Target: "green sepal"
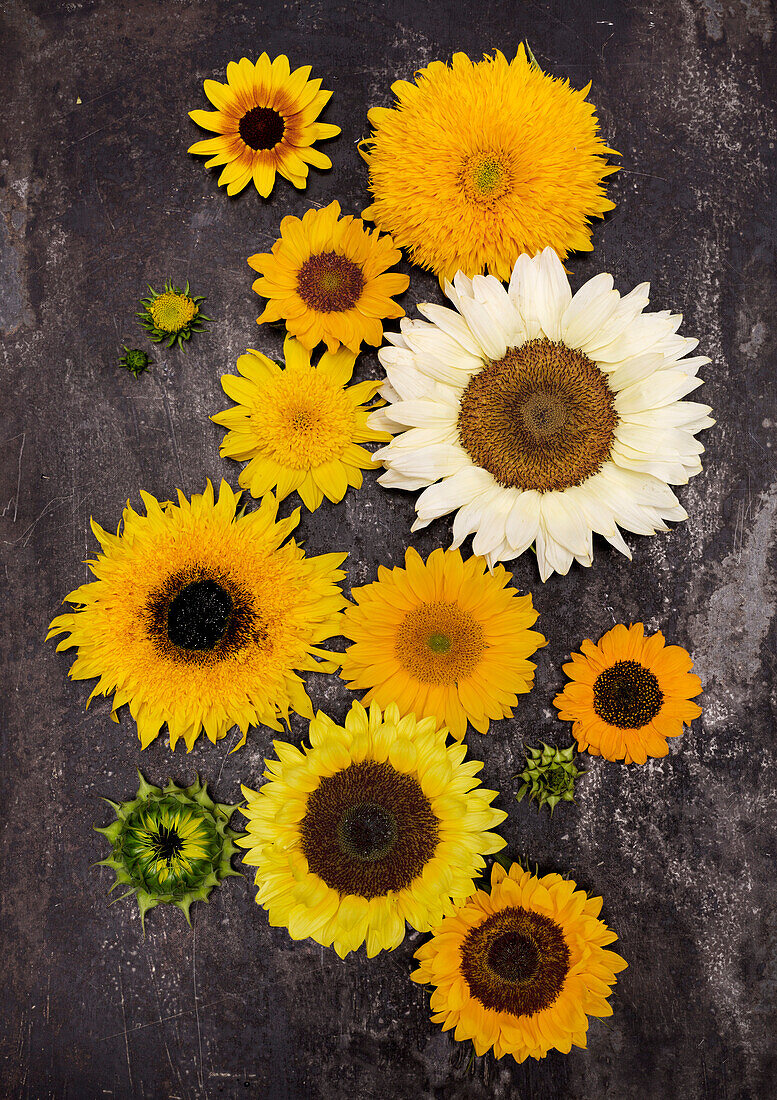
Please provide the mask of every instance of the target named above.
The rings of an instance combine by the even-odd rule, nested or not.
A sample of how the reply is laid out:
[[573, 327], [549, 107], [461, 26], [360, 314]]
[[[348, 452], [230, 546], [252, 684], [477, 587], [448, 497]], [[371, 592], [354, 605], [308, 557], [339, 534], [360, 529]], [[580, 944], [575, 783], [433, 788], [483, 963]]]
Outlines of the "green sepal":
[[574, 744], [562, 749], [540, 742], [541, 748], [527, 748], [526, 757], [526, 766], [519, 777], [523, 781], [515, 796], [519, 803], [528, 793], [530, 801], [536, 799], [539, 808], [547, 804], [552, 814], [560, 801], [574, 801], [574, 786], [576, 781], [584, 772], [574, 765], [575, 750]]

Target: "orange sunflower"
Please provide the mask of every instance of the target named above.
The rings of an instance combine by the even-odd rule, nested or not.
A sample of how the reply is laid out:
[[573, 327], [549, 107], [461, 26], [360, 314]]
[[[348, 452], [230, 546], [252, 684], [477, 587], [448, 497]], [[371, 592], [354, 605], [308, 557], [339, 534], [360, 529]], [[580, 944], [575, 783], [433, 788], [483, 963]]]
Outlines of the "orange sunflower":
[[252, 180], [260, 195], [268, 197], [273, 188], [277, 171], [299, 189], [305, 189], [310, 164], [319, 169], [332, 168], [331, 160], [312, 146], [314, 142], [340, 134], [340, 127], [315, 121], [333, 93], [321, 90], [321, 79], [308, 80], [312, 68], [306, 65], [291, 72], [288, 58], [282, 55], [271, 61], [264, 52], [255, 64], [246, 58], [227, 64], [227, 84], [211, 80], [204, 80], [204, 91], [216, 111], [193, 110], [188, 113], [194, 122], [218, 136], [197, 142], [188, 149], [190, 153], [210, 156], [205, 167], [224, 166], [218, 182], [226, 186], [228, 195], [236, 195]]
[[692, 700], [702, 692], [701, 679], [691, 672], [693, 661], [686, 650], [676, 645], [666, 646], [662, 632], [645, 638], [643, 623], [618, 625], [603, 635], [597, 646], [588, 639], [581, 644], [582, 653], [572, 653], [572, 662], [563, 667], [571, 681], [554, 700], [560, 718], [573, 722], [573, 733], [581, 750], [614, 761], [644, 764], [648, 757], [662, 757], [668, 753], [667, 738], [680, 736], [684, 727], [701, 714], [701, 708]]
[[404, 292], [409, 284], [408, 276], [387, 270], [402, 259], [390, 236], [365, 229], [362, 221], [351, 216], [340, 217], [340, 204], [334, 200], [327, 208], [308, 210], [301, 219], [288, 215], [281, 222], [281, 235], [270, 252], [252, 255], [247, 262], [262, 276], [253, 282], [253, 290], [269, 300], [257, 323], [283, 320], [287, 328], [310, 352], [323, 340], [331, 353], [341, 344], [357, 353], [363, 341], [377, 347], [381, 342], [383, 333], [382, 320], [403, 317], [404, 309], [393, 301], [392, 296]]
[[605, 948], [618, 937], [598, 918], [603, 899], [590, 897], [573, 882], [553, 873], [537, 878], [513, 863], [508, 873], [499, 865], [493, 866], [490, 894], [478, 889], [455, 914], [443, 920], [432, 936], [414, 955], [421, 965], [410, 977], [416, 982], [434, 987], [431, 995], [432, 1021], [443, 1025], [443, 1030], [455, 1029], [455, 1040], [472, 1040], [478, 1057], [492, 1048], [496, 1058], [510, 1053], [517, 1062], [543, 1058], [552, 1048], [568, 1054], [572, 1046], [586, 1047], [589, 1016], [604, 1017], [613, 1014], [607, 999], [618, 974], [627, 964], [618, 954]]

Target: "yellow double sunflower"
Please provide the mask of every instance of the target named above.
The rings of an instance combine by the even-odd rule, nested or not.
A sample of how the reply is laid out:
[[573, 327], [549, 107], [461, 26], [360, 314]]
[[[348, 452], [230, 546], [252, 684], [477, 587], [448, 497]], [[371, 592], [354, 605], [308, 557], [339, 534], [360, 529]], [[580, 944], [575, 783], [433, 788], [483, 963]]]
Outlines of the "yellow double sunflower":
[[177, 504], [160, 504], [150, 493], [140, 492], [147, 513], [144, 517], [127, 505], [118, 534], [112, 535], [91, 521], [102, 551], [88, 564], [97, 579], [76, 589], [64, 598], [76, 608], [54, 619], [47, 637], [65, 634], [56, 649], [79, 649], [69, 675], [76, 680], [99, 678], [91, 696], [114, 694], [112, 718], [125, 702], [135, 720], [142, 749], [149, 745], [167, 722], [171, 749], [181, 738], [190, 751], [202, 729], [214, 744], [237, 724], [244, 743], [249, 726], [263, 723], [279, 731], [292, 710], [311, 718], [313, 710], [298, 671], [334, 671], [337, 665], [317, 643], [340, 633], [340, 610], [344, 601], [339, 585], [344, 552], [308, 558], [289, 536], [299, 521], [299, 511], [278, 523], [276, 499], [269, 493], [253, 513], [236, 515], [239, 496], [223, 481], [217, 502], [210, 481], [204, 493], [188, 499], [179, 491]]
[[432, 716], [461, 741], [470, 722], [480, 733], [487, 733], [491, 721], [512, 716], [518, 695], [532, 690], [535, 666], [528, 658], [546, 642], [541, 634], [530, 629], [538, 617], [530, 595], [521, 596], [508, 583], [512, 576], [500, 565], [487, 573], [485, 559], [475, 556], [464, 562], [459, 551], [435, 549], [425, 563], [413, 547], [407, 548], [404, 568], [379, 568], [377, 581], [351, 591], [356, 604], [347, 606], [340, 632], [353, 642], [342, 657], [341, 675], [353, 690], [368, 689], [363, 701], [385, 706], [395, 701], [403, 712], [422, 717]]
[[482, 789], [475, 777], [483, 764], [465, 760], [465, 746], [446, 744], [446, 733], [430, 718], [401, 717], [397, 706], [364, 708], [355, 702], [341, 727], [320, 711], [310, 725], [310, 748], [274, 741], [278, 760], [266, 760], [267, 781], [257, 792], [245, 787], [247, 834], [237, 843], [248, 849], [244, 862], [256, 868], [257, 902], [268, 911], [271, 926], [285, 926], [294, 940], [309, 937], [344, 956], [366, 942], [368, 957], [396, 947], [405, 938], [406, 922], [419, 931], [429, 931], [472, 893], [474, 879], [484, 867], [483, 856], [501, 849], [505, 842], [490, 830], [507, 816], [490, 805], [498, 792]]
[[607, 999], [619, 973], [628, 964], [606, 946], [618, 938], [598, 917], [603, 899], [590, 897], [573, 882], [553, 873], [537, 878], [513, 863], [508, 873], [499, 865], [493, 866], [490, 893], [480, 890], [435, 929], [432, 939], [415, 953], [420, 965], [411, 976], [415, 982], [434, 987], [431, 995], [432, 1021], [454, 1031], [455, 1040], [471, 1040], [478, 1056], [491, 1049], [497, 1059], [509, 1053], [520, 1063], [531, 1057], [541, 1060], [552, 1048], [568, 1054], [572, 1046], [585, 1047], [589, 1016], [604, 1017], [613, 1014]]
[[299, 189], [305, 189], [310, 164], [319, 169], [331, 169], [331, 160], [312, 146], [315, 142], [340, 134], [340, 127], [316, 120], [333, 93], [321, 90], [321, 80], [309, 80], [311, 66], [305, 66], [291, 72], [288, 59], [284, 54], [271, 61], [264, 52], [255, 64], [246, 58], [227, 64], [227, 84], [212, 80], [204, 81], [204, 91], [216, 111], [193, 110], [188, 113], [194, 122], [218, 136], [192, 144], [188, 152], [209, 157], [205, 167], [224, 166], [218, 182], [226, 186], [228, 195], [236, 195], [252, 180], [260, 195], [268, 197], [273, 188], [277, 171]]
[[335, 200], [326, 209], [309, 209], [301, 219], [288, 215], [281, 222], [281, 235], [270, 252], [252, 255], [247, 262], [262, 276], [253, 282], [253, 290], [269, 300], [257, 323], [283, 320], [287, 329], [311, 352], [322, 340], [332, 352], [341, 344], [357, 354], [363, 342], [378, 347], [383, 335], [382, 320], [403, 317], [404, 309], [393, 301], [393, 296], [405, 292], [410, 277], [387, 270], [401, 260], [401, 254], [389, 236], [365, 229], [362, 221], [351, 216], [340, 217], [340, 204]]
[[668, 753], [667, 738], [680, 736], [684, 727], [701, 714], [701, 708], [692, 700], [702, 692], [701, 678], [690, 672], [694, 664], [687, 651], [679, 646], [666, 646], [661, 631], [645, 639], [643, 623], [628, 626], [619, 624], [602, 636], [597, 645], [588, 639], [582, 643], [582, 653], [573, 653], [571, 662], [563, 667], [571, 681], [554, 700], [560, 718], [573, 721], [573, 733], [581, 750], [614, 761], [644, 764], [648, 757], [662, 757]]
[[210, 417], [213, 421], [229, 430], [219, 449], [222, 456], [249, 463], [240, 473], [239, 484], [257, 498], [274, 489], [279, 502], [296, 490], [310, 512], [320, 505], [324, 496], [335, 502], [341, 501], [349, 486], [361, 488], [363, 469], [373, 468], [372, 456], [360, 443], [389, 440], [389, 434], [366, 426], [371, 407], [364, 405], [375, 396], [382, 382], [365, 381], [348, 387], [357, 354], [342, 346], [335, 352], [323, 352], [316, 366], [312, 366], [310, 354], [296, 338], [287, 337], [284, 344], [285, 366], [281, 366], [261, 353], [251, 350], [237, 359], [238, 376], [224, 375], [221, 379], [223, 389], [238, 405]]

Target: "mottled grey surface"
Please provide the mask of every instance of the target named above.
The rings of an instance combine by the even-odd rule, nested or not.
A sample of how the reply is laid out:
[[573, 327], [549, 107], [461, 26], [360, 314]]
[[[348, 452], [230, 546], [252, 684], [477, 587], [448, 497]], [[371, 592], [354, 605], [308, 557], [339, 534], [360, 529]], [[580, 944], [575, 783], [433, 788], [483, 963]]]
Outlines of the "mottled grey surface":
[[[555, 0], [541, 3], [241, 2], [43, 1], [3, 4], [3, 142], [0, 169], [0, 311], [3, 411], [0, 525], [4, 593], [2, 742], [2, 1078], [6, 1095], [28, 1097], [322, 1097], [739, 1098], [777, 1095], [774, 1047], [775, 941], [774, 553], [775, 473], [774, 305], [775, 15], [769, 0]], [[429, 1023], [426, 992], [407, 980], [418, 935], [378, 960], [348, 959], [270, 928], [246, 880], [232, 879], [195, 913], [193, 933], [171, 906], [150, 914], [145, 940], [132, 904], [108, 905], [109, 871], [89, 868], [106, 850], [91, 826], [111, 818], [98, 796], [128, 797], [141, 757], [130, 720], [112, 725], [106, 700], [83, 709], [90, 687], [66, 680], [70, 660], [42, 640], [64, 594], [87, 578], [90, 515], [109, 528], [141, 486], [161, 497], [200, 490], [206, 477], [237, 480], [237, 465], [219, 459], [220, 430], [206, 418], [225, 404], [218, 378], [248, 345], [279, 352], [280, 333], [260, 329], [246, 256], [273, 243], [281, 216], [338, 198], [349, 213], [366, 205], [365, 171], [354, 146], [365, 133], [367, 106], [390, 104], [390, 82], [456, 50], [512, 52], [524, 37], [545, 69], [592, 87], [607, 141], [623, 153], [623, 169], [611, 183], [617, 209], [594, 230], [594, 254], [570, 261], [575, 285], [598, 270], [611, 270], [621, 291], [649, 278], [654, 307], [684, 311], [684, 328], [712, 358], [700, 398], [712, 404], [719, 424], [705, 435], [705, 471], [678, 494], [692, 517], [667, 535], [633, 540], [633, 564], [600, 543], [594, 567], [540, 584], [531, 554], [515, 563], [515, 584], [533, 593], [550, 643], [540, 655], [536, 687], [513, 719], [469, 739], [489, 785], [501, 788], [509, 850], [598, 892], [630, 965], [617, 984], [611, 1020], [592, 1022], [588, 1049], [522, 1066], [486, 1057], [468, 1069], [469, 1050]], [[703, 718], [660, 759], [638, 769], [591, 759], [576, 807], [561, 807], [552, 820], [511, 797], [525, 742], [569, 740], [551, 705], [568, 651], [618, 622], [637, 618], [693, 651], [705, 686]], [[266, 50], [308, 64], [335, 94], [324, 116], [344, 129], [327, 147], [335, 166], [298, 192], [281, 180], [267, 203], [250, 190], [232, 201], [186, 148], [200, 134], [185, 112], [205, 105], [201, 80], [222, 75], [228, 60]], [[383, 491], [369, 474], [363, 490], [303, 518], [301, 532], [312, 553], [348, 547], [352, 582], [373, 579], [378, 562], [401, 562], [412, 519], [413, 496]], [[121, 342], [143, 343], [133, 314], [146, 283], [191, 280], [218, 322], [185, 353], [160, 351], [153, 372], [137, 382], [114, 365]], [[197, 768], [222, 802], [239, 798], [239, 781], [258, 782], [271, 734], [257, 728], [239, 754], [227, 755], [235, 739], [172, 757], [161, 737], [142, 757], [149, 779], [189, 781]], [[313, 701], [342, 719], [350, 694], [336, 678], [310, 677]], [[433, 279], [412, 269], [405, 307], [440, 294]], [[447, 541], [450, 525], [440, 521], [413, 542], [423, 553]], [[378, 375], [376, 356], [360, 360], [362, 377]]]

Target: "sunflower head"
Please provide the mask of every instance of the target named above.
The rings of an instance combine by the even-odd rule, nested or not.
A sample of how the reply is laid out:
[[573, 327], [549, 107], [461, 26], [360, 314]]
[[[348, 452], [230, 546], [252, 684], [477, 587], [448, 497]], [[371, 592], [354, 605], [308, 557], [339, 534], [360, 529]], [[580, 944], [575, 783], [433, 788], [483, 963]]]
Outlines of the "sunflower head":
[[486, 733], [492, 720], [512, 716], [518, 695], [532, 690], [535, 666], [529, 659], [545, 642], [543, 635], [530, 629], [538, 617], [530, 595], [521, 596], [509, 585], [510, 575], [501, 565], [488, 573], [484, 559], [475, 557], [463, 561], [459, 551], [434, 550], [425, 563], [412, 546], [406, 551], [405, 568], [379, 569], [377, 581], [351, 591], [356, 604], [346, 606], [342, 634], [353, 642], [342, 657], [341, 675], [353, 690], [368, 689], [363, 701], [385, 706], [395, 700], [403, 713], [434, 717], [439, 724], [447, 726], [456, 739], [463, 739], [469, 721], [480, 733]]
[[141, 324], [148, 332], [152, 341], [158, 343], [166, 341], [168, 348], [177, 343], [179, 347], [183, 347], [185, 341], [190, 340], [192, 333], [202, 330], [203, 323], [212, 320], [201, 313], [201, 303], [206, 299], [190, 295], [188, 281], [186, 287], [182, 289], [167, 281], [162, 292], [157, 292], [149, 285], [150, 296], [141, 300], [143, 310], [138, 315], [141, 319]]
[[235, 195], [252, 182], [261, 196], [266, 198], [273, 189], [277, 172], [299, 189], [305, 189], [310, 164], [319, 169], [331, 169], [332, 161], [313, 146], [315, 142], [336, 136], [341, 128], [316, 121], [333, 93], [321, 90], [321, 79], [309, 80], [311, 69], [309, 65], [292, 71], [284, 54], [271, 61], [265, 52], [254, 64], [246, 58], [227, 64], [227, 84], [205, 79], [204, 90], [216, 111], [193, 110], [188, 113], [193, 121], [217, 135], [190, 146], [189, 152], [210, 157], [205, 167], [223, 166], [218, 183], [226, 186], [228, 195]]
[[409, 284], [409, 277], [388, 270], [402, 258], [389, 236], [364, 229], [362, 221], [349, 216], [340, 217], [340, 204], [334, 200], [327, 208], [308, 210], [301, 220], [288, 214], [281, 222], [281, 236], [270, 252], [253, 255], [247, 262], [261, 275], [253, 284], [255, 292], [270, 300], [257, 322], [283, 320], [289, 332], [298, 338], [309, 351], [323, 340], [331, 353], [341, 344], [357, 354], [363, 341], [377, 347], [382, 337], [382, 320], [404, 316], [404, 310], [394, 302], [392, 296], [404, 292]]
[[361, 148], [367, 162], [373, 203], [362, 215], [392, 234], [398, 247], [408, 249], [413, 261], [437, 274], [442, 282], [460, 270], [470, 276], [487, 270], [507, 280], [517, 254], [533, 254], [550, 244], [562, 258], [569, 252], [592, 249], [590, 218], [601, 217], [615, 205], [607, 198], [602, 181], [617, 168], [606, 163], [610, 150], [599, 136], [595, 108], [585, 100], [589, 90], [576, 91], [565, 81], [546, 75], [521, 45], [510, 63], [500, 52], [475, 64], [463, 53], [454, 54], [450, 67], [438, 60], [416, 73], [414, 83], [399, 81], [391, 86], [397, 101], [392, 109], [374, 108], [367, 113], [374, 132]]
[[172, 903], [180, 908], [190, 924], [189, 906], [196, 900], [207, 900], [212, 890], [225, 877], [241, 874], [231, 868], [231, 860], [239, 834], [229, 828], [228, 823], [238, 806], [214, 803], [198, 777], [189, 788], [179, 788], [171, 779], [165, 788], [153, 786], [139, 772], [140, 786], [135, 798], [121, 804], [106, 799], [116, 812], [116, 821], [104, 828], [96, 827], [112, 844], [111, 854], [96, 865], [110, 867], [117, 873], [113, 889], [126, 885], [125, 897], [135, 894], [143, 922], [148, 910], [161, 903]]
[[466, 750], [462, 745], [446, 745], [446, 730], [439, 730], [433, 718], [402, 717], [395, 703], [383, 711], [374, 703], [368, 712], [355, 702], [342, 727], [320, 712], [310, 724], [310, 748], [274, 742], [278, 760], [266, 760], [268, 782], [256, 792], [244, 787], [248, 833], [239, 845], [248, 849], [243, 861], [256, 868], [257, 902], [268, 910], [271, 926], [285, 925], [293, 939], [310, 937], [344, 956], [366, 942], [368, 957], [397, 946], [404, 938], [406, 921], [421, 932], [429, 930], [453, 909], [452, 899], [463, 900], [473, 891], [473, 879], [484, 866], [483, 855], [502, 849], [504, 841], [490, 830], [506, 817], [490, 805], [497, 792], [482, 789], [474, 777], [483, 765], [464, 761]]
[[133, 349], [123, 346], [124, 355], [119, 358], [119, 365], [138, 378], [142, 373], [146, 372], [152, 363], [151, 359], [147, 353], [141, 349]]
[[661, 632], [646, 638], [642, 622], [627, 627], [619, 624], [603, 635], [597, 645], [587, 639], [564, 668], [571, 681], [554, 700], [560, 718], [571, 721], [580, 750], [612, 760], [644, 764], [648, 757], [662, 757], [668, 753], [667, 738], [679, 736], [685, 727], [701, 714], [701, 709], [693, 700], [702, 690], [700, 678], [691, 672], [693, 662], [688, 652], [679, 646], [666, 646]]
[[539, 808], [547, 804], [552, 815], [557, 804], [561, 801], [574, 801], [574, 788], [576, 780], [584, 773], [574, 765], [575, 745], [562, 749], [542, 743], [540, 748], [528, 748], [526, 755], [526, 765], [520, 776], [522, 784], [515, 796], [519, 803], [528, 793], [530, 801], [536, 800]]
[[480, 889], [434, 930], [433, 938], [415, 953], [420, 966], [411, 976], [415, 982], [433, 987], [431, 998], [433, 1021], [455, 1031], [456, 1040], [471, 1039], [479, 1056], [491, 1048], [496, 1058], [510, 1053], [519, 1063], [530, 1057], [541, 1059], [553, 1048], [567, 1054], [573, 1045], [585, 1048], [589, 1016], [604, 1017], [613, 1013], [606, 999], [626, 961], [605, 947], [617, 938], [598, 917], [603, 900], [589, 897], [573, 883], [554, 873], [538, 878], [514, 863], [507, 872], [497, 864], [492, 870], [490, 894]]
[[147, 747], [167, 722], [171, 749], [182, 739], [190, 751], [201, 731], [215, 744], [236, 724], [242, 732], [241, 746], [251, 725], [265, 724], [279, 731], [292, 710], [312, 718], [312, 708], [299, 672], [318, 670], [333, 671], [336, 665], [318, 643], [339, 633], [343, 553], [308, 558], [289, 536], [299, 521], [299, 511], [278, 522], [276, 499], [268, 492], [255, 512], [238, 514], [238, 497], [223, 481], [217, 501], [209, 481], [204, 493], [163, 505], [143, 491], [146, 516], [127, 506], [118, 535], [112, 535], [92, 522], [102, 550], [90, 565], [96, 579], [66, 596], [75, 609], [53, 620], [48, 637], [65, 634], [57, 649], [79, 648], [69, 675], [75, 679], [99, 678], [92, 695], [113, 695], [113, 714], [127, 702], [143, 748]]
[[288, 336], [284, 345], [285, 363], [279, 364], [257, 351], [249, 351], [236, 361], [240, 376], [222, 375], [222, 387], [238, 406], [216, 414], [211, 419], [229, 430], [221, 445], [221, 456], [249, 462], [240, 474], [240, 485], [259, 498], [273, 489], [280, 501], [296, 490], [309, 510], [314, 511], [325, 497], [335, 502], [341, 501], [349, 486], [362, 487], [362, 469], [373, 468], [372, 456], [360, 443], [387, 440], [391, 437], [366, 425], [371, 406], [365, 406], [375, 395], [381, 383], [368, 381], [349, 386], [356, 355], [344, 347], [323, 353], [314, 367], [310, 354], [296, 338]]

